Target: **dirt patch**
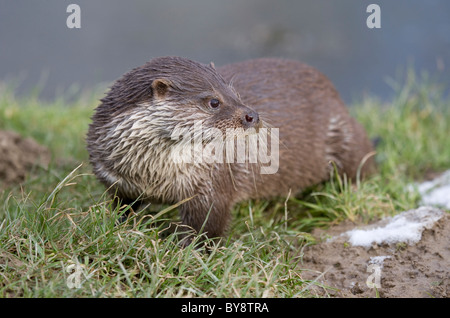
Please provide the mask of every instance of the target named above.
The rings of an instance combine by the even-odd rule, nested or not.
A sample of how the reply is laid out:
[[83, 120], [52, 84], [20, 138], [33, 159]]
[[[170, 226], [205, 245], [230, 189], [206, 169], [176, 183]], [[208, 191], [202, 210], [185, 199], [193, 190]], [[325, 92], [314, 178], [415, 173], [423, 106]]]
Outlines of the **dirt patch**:
[[[369, 247], [351, 245], [349, 241], [348, 230], [353, 227], [348, 221], [327, 231], [328, 239], [323, 238], [324, 231], [313, 233], [317, 237], [322, 236], [322, 242], [305, 248], [302, 267], [302, 278], [316, 281], [310, 288], [313, 293], [321, 296], [328, 295], [335, 297], [376, 297], [378, 292], [379, 297], [393, 298], [404, 297], [450, 297], [450, 213], [444, 213], [440, 219], [424, 229], [418, 242], [411, 244], [399, 242], [395, 243], [374, 243]], [[382, 227], [387, 223], [383, 221], [372, 225], [372, 228]], [[320, 285], [331, 287], [333, 289], [321, 287]], [[378, 289], [374, 285], [378, 282]], [[333, 238], [328, 237], [331, 233]]]
[[31, 168], [37, 165], [47, 167], [50, 161], [50, 151], [45, 147], [39, 144], [31, 138], [24, 138], [12, 131], [0, 131], [0, 188], [23, 182], [27, 174]]

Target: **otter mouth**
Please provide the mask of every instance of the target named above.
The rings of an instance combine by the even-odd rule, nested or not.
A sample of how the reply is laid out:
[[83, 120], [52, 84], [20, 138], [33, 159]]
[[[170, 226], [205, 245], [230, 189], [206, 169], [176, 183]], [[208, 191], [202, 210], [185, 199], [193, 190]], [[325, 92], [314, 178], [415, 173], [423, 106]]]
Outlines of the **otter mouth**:
[[212, 127], [221, 130], [224, 135], [231, 130], [238, 132], [233, 135], [246, 135], [253, 132], [259, 133], [259, 129], [263, 127], [263, 123], [258, 113], [250, 108], [245, 106], [239, 106], [233, 113], [229, 113], [225, 115], [218, 117], [213, 117], [209, 123]]

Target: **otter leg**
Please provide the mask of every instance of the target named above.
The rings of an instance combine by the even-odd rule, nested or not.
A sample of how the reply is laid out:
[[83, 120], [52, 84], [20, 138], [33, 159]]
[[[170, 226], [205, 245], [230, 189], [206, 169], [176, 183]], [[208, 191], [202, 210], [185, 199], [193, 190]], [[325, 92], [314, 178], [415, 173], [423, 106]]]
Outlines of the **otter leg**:
[[214, 238], [223, 236], [228, 226], [231, 214], [230, 211], [230, 202], [225, 202], [216, 200], [212, 201], [205, 196], [198, 196], [185, 203], [180, 208], [180, 214], [183, 224], [192, 228], [199, 234], [205, 233], [208, 238]]
[[127, 205], [131, 207], [125, 211], [120, 218], [119, 221], [121, 223], [125, 222], [129, 216], [132, 210], [133, 211], [137, 211], [140, 206], [141, 206], [142, 202], [140, 201], [136, 201], [135, 199], [123, 198], [119, 198], [118, 196], [114, 196], [113, 201], [113, 208], [114, 210], [118, 208], [122, 209], [121, 210], [125, 209], [124, 205]]

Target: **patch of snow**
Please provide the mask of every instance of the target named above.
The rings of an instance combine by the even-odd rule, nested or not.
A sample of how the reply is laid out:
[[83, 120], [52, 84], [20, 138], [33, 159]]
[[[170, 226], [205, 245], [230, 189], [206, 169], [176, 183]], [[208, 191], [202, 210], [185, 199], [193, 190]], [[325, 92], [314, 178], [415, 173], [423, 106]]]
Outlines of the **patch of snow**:
[[450, 169], [440, 176], [430, 181], [427, 181], [416, 185], [419, 193], [422, 197], [422, 204], [427, 205], [434, 205], [443, 207], [450, 210]]
[[356, 229], [343, 233], [348, 236], [348, 241], [354, 246], [370, 247], [373, 243], [380, 244], [393, 244], [403, 242], [410, 244], [417, 243], [421, 238], [422, 233], [425, 228], [429, 228], [444, 215], [444, 212], [434, 207], [421, 207], [414, 210], [405, 211], [393, 217], [385, 219], [388, 221], [384, 226], [372, 227], [364, 229]]

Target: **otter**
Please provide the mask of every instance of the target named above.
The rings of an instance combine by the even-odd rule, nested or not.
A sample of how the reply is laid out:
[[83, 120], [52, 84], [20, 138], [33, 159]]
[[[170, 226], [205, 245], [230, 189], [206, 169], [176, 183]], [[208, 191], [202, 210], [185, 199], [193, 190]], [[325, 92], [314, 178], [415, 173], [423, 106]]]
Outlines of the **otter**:
[[[289, 192], [299, 194], [306, 188], [330, 179], [330, 170], [335, 169], [341, 174], [353, 179], [371, 174], [376, 170], [372, 154], [374, 150], [363, 127], [351, 116], [330, 80], [316, 69], [297, 61], [277, 58], [264, 58], [235, 63], [216, 68], [213, 64], [202, 64], [182, 57], [158, 57], [126, 73], [114, 83], [95, 111], [87, 134], [87, 148], [94, 173], [120, 204], [131, 204], [136, 201], [143, 202], [174, 204], [182, 202], [179, 211], [182, 223], [210, 238], [222, 237], [229, 226], [232, 206], [243, 200], [287, 196]], [[199, 121], [206, 136], [199, 144], [205, 147], [205, 140], [212, 137], [212, 132], [225, 132], [231, 128], [240, 130], [242, 136], [256, 135], [263, 129], [277, 129], [278, 147], [278, 165], [274, 173], [264, 173], [261, 162], [238, 161], [178, 161], [172, 156], [173, 150], [183, 143], [183, 138], [174, 138], [174, 132], [178, 129], [192, 132]], [[183, 145], [192, 145], [194, 138], [189, 136]]]

